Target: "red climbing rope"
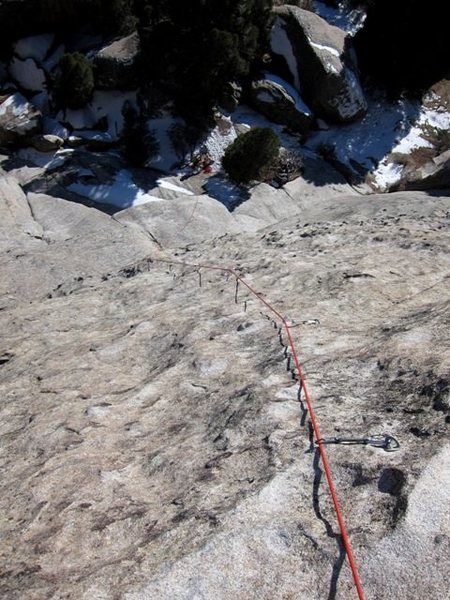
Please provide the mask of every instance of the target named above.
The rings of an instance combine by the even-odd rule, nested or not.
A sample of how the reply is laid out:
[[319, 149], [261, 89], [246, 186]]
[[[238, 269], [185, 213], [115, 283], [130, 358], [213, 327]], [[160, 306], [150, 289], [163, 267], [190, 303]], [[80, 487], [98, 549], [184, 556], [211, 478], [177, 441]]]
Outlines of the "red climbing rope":
[[240, 274], [230, 268], [212, 265], [187, 263], [182, 261], [174, 261], [166, 259], [152, 259], [156, 262], [160, 262], [198, 269], [205, 269], [225, 272], [235, 277], [236, 281], [240, 283], [247, 288], [249, 292], [257, 298], [267, 309], [275, 315], [285, 329], [294, 362], [299, 378], [300, 390], [303, 390], [305, 400], [309, 414], [315, 438], [319, 451], [334, 507], [340, 531], [343, 545], [346, 553], [358, 595], [359, 600], [364, 600], [364, 594], [356, 563], [351, 546], [350, 540], [339, 503], [335, 486], [333, 480], [331, 471], [316, 416], [307, 388], [304, 374], [298, 356], [290, 328], [286, 319], [249, 284], [243, 278]]

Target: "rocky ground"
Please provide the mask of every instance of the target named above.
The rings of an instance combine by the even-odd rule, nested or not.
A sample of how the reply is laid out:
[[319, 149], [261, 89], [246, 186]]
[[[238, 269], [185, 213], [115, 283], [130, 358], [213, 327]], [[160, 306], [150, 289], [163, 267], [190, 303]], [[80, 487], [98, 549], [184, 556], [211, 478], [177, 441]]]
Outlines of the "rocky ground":
[[0, 240], [3, 255], [0, 318], [3, 333], [0, 350], [1, 413], [0, 590], [5, 600], [196, 599], [347, 599], [356, 597], [343, 551], [321, 466], [302, 407], [285, 337], [263, 305], [221, 272], [161, 261], [216, 264], [233, 267], [297, 326], [292, 331], [324, 436], [390, 433], [401, 442], [397, 453], [363, 446], [329, 446], [329, 458], [367, 597], [416, 600], [447, 595], [450, 539], [449, 504], [450, 349], [448, 336], [450, 307], [449, 197], [404, 191], [386, 196], [305, 194], [292, 183], [287, 187], [293, 204], [284, 215], [278, 198], [266, 199], [264, 214], [272, 216], [271, 226], [249, 232], [251, 197], [243, 219], [231, 212], [221, 231], [208, 232], [208, 223], [221, 218], [199, 202], [193, 221], [188, 211], [180, 211], [169, 234], [159, 222], [159, 237], [142, 224], [142, 214], [152, 203], [109, 216], [90, 207], [32, 192], [25, 194], [11, 175], [2, 177]]

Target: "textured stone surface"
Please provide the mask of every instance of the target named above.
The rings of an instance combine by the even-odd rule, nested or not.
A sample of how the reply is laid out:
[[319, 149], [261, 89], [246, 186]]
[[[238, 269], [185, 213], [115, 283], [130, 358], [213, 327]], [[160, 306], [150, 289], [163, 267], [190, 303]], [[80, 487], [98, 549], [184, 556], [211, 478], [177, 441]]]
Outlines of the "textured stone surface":
[[294, 6], [283, 6], [275, 9], [276, 17], [272, 34], [272, 51], [284, 57], [293, 74], [295, 83], [307, 102], [319, 116], [332, 120], [342, 122], [352, 121], [362, 115], [368, 108], [357, 74], [352, 54], [347, 46], [349, 42], [344, 31], [327, 23], [324, 19], [313, 13]]
[[98, 52], [95, 58], [94, 62], [96, 69], [96, 81], [97, 87], [105, 89], [129, 89], [136, 85], [136, 62], [139, 51], [139, 38], [137, 32], [126, 37], [113, 42]]
[[0, 98], [0, 146], [27, 145], [32, 137], [41, 131], [42, 127], [42, 114], [20, 94], [16, 93], [4, 98]]
[[60, 137], [56, 135], [48, 134], [45, 134], [34, 137], [32, 141], [34, 147], [38, 150], [42, 152], [48, 152], [59, 149], [64, 143], [64, 140]]
[[[30, 194], [29, 203], [11, 181], [2, 181], [2, 197], [10, 199], [0, 222], [6, 245], [15, 244], [16, 280], [2, 261], [1, 281], [9, 280], [16, 295], [0, 307], [1, 462], [0, 527], [1, 596], [7, 600], [123, 598], [127, 600], [255, 599], [301, 600], [356, 597], [336, 535], [337, 527], [318, 458], [311, 445], [307, 416], [303, 416], [285, 338], [262, 305], [220, 272], [159, 263], [158, 259], [231, 265], [298, 327], [292, 329], [324, 436], [387, 433], [397, 436], [402, 448], [392, 455], [371, 447], [328, 447], [331, 466], [368, 598], [405, 598], [446, 597], [449, 562], [449, 415], [450, 350], [447, 332], [450, 324], [449, 247], [450, 199], [412, 192], [366, 197], [358, 195], [322, 200], [304, 198], [300, 214], [254, 234], [231, 234], [165, 253], [146, 237], [107, 216], [71, 203]], [[60, 269], [57, 286], [49, 280], [50, 297], [45, 296], [44, 273]], [[21, 290], [19, 277], [30, 282], [27, 293]]]
[[446, 150], [422, 166], [414, 169], [412, 168], [407, 169], [400, 183], [397, 187], [403, 190], [420, 190], [450, 188], [450, 150]]
[[290, 90], [289, 84], [283, 84], [282, 80], [276, 81], [265, 79], [260, 79], [252, 83], [251, 92], [252, 103], [259, 112], [274, 122], [287, 126], [293, 131], [306, 132], [310, 129], [313, 121], [313, 114], [305, 104], [297, 101], [298, 93], [295, 89]]

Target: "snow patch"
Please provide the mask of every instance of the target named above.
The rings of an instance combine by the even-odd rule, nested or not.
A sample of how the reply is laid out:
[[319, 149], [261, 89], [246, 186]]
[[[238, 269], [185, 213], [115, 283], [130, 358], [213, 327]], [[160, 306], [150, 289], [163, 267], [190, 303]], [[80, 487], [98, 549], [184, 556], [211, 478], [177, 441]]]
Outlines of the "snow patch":
[[195, 194], [191, 191], [185, 188], [183, 188], [163, 179], [158, 179], [156, 183], [157, 183], [159, 187], [167, 189], [178, 192], [185, 195], [193, 195]]
[[215, 128], [210, 131], [203, 145], [213, 162], [213, 167], [219, 169], [221, 165], [221, 160], [227, 147], [236, 139], [237, 135], [232, 122], [232, 118], [221, 115], [220, 121]]
[[398, 163], [392, 162], [388, 162], [384, 159], [379, 165], [377, 169], [374, 173], [375, 181], [376, 185], [381, 191], [385, 191], [392, 185], [398, 182], [401, 178], [404, 168], [404, 166]]
[[155, 201], [161, 201], [161, 198], [148, 194], [136, 185], [132, 179], [128, 170], [120, 170], [116, 175], [113, 183], [109, 184], [100, 184], [96, 185], [81, 183], [72, 183], [67, 189], [80, 195], [99, 203], [112, 205], [122, 209]]
[[308, 41], [311, 46], [319, 50], [327, 52], [339, 58], [341, 56], [340, 55], [339, 51], [332, 47], [323, 45], [318, 43], [314, 42], [308, 37]]
[[15, 45], [13, 51], [19, 58], [24, 59], [31, 58], [38, 62], [42, 62], [47, 55], [54, 41], [54, 34], [41, 34], [43, 35], [32, 36], [19, 40]]
[[301, 92], [301, 86], [299, 76], [299, 70], [297, 60], [293, 48], [283, 24], [283, 20], [277, 17], [272, 28], [270, 42], [272, 51], [276, 54], [283, 56], [286, 61], [294, 80], [294, 84], [296, 89]]

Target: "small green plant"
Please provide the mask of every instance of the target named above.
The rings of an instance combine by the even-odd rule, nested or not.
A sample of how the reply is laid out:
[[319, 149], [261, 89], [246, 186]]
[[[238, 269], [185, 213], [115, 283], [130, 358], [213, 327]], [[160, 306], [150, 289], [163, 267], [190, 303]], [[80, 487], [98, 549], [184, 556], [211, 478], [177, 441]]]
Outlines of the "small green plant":
[[53, 83], [53, 99], [57, 107], [65, 109], [67, 108], [76, 109], [85, 106], [92, 98], [94, 90], [94, 77], [92, 65], [81, 53], [76, 52], [71, 54], [65, 54], [59, 61]]
[[222, 160], [222, 164], [225, 170], [231, 178], [238, 183], [247, 183], [252, 180], [264, 180], [269, 174], [278, 159], [280, 147], [279, 139], [275, 133], [269, 128], [253, 128], [248, 132], [239, 136], [226, 150]]

